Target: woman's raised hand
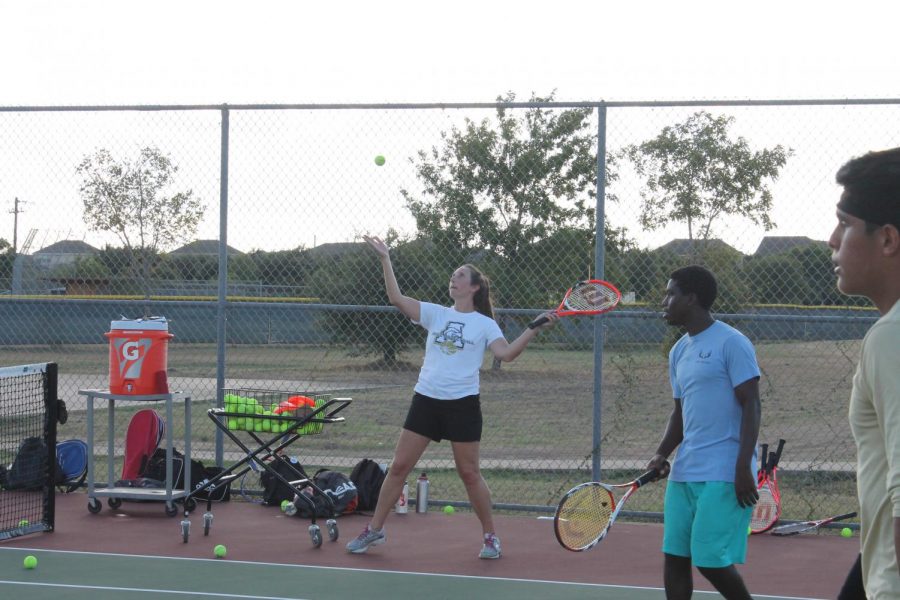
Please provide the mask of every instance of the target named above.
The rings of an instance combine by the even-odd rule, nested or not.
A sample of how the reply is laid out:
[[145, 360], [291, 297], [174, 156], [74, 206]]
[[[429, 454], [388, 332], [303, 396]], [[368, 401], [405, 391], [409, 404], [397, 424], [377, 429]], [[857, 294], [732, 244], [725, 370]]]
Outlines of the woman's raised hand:
[[366, 243], [382, 258], [389, 258], [389, 248], [378, 236], [370, 236], [364, 235], [363, 238]]

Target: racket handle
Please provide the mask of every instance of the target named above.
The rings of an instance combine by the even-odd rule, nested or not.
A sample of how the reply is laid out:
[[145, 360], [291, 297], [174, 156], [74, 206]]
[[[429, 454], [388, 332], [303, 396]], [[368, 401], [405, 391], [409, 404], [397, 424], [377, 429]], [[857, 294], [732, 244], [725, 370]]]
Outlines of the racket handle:
[[834, 521], [839, 521], [856, 517], [857, 516], [857, 512], [852, 512], [850, 513], [843, 514], [832, 518], [831, 520]]
[[647, 483], [657, 480], [660, 476], [660, 471], [655, 469], [651, 469], [640, 476], [636, 481], [637, 487], [640, 487]]
[[545, 316], [541, 316], [528, 324], [528, 329], [535, 329], [541, 326], [549, 321], [549, 317]]

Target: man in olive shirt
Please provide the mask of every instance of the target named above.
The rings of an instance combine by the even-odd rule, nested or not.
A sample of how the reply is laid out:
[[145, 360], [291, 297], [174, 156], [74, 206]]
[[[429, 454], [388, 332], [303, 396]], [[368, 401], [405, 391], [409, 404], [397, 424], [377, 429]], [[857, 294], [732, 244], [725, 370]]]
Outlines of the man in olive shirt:
[[837, 172], [837, 182], [845, 188], [837, 207], [838, 223], [829, 240], [839, 290], [845, 294], [864, 296], [872, 301], [882, 316], [864, 337], [851, 392], [849, 418], [858, 453], [857, 481], [861, 524], [861, 553], [840, 593], [839, 600], [866, 598], [870, 600], [900, 599], [900, 434], [900, 148], [871, 153], [848, 162]]

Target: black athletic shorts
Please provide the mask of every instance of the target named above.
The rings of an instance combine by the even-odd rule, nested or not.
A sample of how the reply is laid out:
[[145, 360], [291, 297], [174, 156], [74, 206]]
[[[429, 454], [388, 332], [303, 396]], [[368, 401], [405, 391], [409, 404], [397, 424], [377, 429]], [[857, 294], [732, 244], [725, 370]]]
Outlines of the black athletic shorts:
[[480, 405], [480, 396], [476, 394], [453, 400], [438, 400], [415, 392], [403, 428], [438, 442], [444, 439], [459, 442], [473, 442], [481, 440], [482, 426], [482, 415]]

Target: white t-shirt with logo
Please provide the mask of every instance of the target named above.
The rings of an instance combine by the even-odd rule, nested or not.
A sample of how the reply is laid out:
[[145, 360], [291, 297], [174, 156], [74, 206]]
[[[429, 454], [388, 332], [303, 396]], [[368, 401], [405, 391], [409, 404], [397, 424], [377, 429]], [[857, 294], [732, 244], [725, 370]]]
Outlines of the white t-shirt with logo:
[[452, 400], [479, 393], [479, 372], [483, 362], [484, 354], [492, 342], [504, 336], [496, 321], [477, 312], [463, 313], [452, 308], [420, 301], [420, 318], [418, 324], [427, 330], [426, 350], [415, 391], [435, 399]]

